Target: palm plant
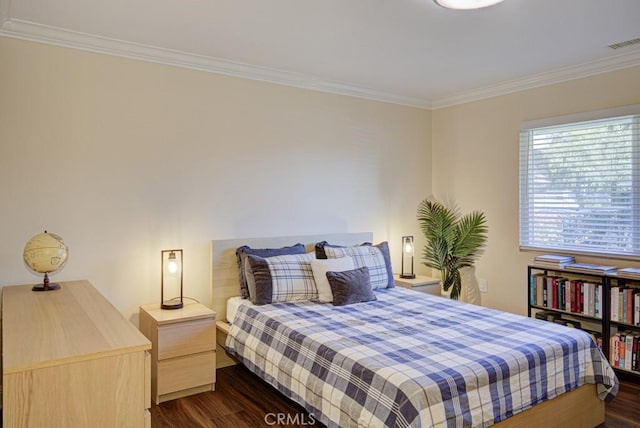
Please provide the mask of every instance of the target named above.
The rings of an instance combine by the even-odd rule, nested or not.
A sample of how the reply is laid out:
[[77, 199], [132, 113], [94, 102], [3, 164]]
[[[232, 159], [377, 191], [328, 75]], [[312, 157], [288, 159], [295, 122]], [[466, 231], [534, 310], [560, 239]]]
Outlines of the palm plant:
[[487, 239], [488, 230], [484, 213], [479, 211], [474, 211], [469, 214], [461, 215], [459, 208], [455, 203], [448, 207], [433, 198], [427, 198], [419, 204], [417, 214], [418, 220], [426, 241], [423, 253], [424, 265], [441, 271], [443, 283], [443, 289], [448, 292], [451, 288], [450, 298], [456, 299], [460, 296], [461, 288], [461, 280], [460, 269], [472, 266], [482, 252]]

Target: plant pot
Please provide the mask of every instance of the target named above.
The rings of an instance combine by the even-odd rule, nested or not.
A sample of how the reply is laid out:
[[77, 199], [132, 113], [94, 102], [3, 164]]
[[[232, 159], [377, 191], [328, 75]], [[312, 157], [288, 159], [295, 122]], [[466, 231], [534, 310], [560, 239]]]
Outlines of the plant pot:
[[459, 300], [476, 305], [481, 305], [481, 296], [478, 282], [475, 271], [475, 266], [460, 268], [461, 284], [461, 288]]

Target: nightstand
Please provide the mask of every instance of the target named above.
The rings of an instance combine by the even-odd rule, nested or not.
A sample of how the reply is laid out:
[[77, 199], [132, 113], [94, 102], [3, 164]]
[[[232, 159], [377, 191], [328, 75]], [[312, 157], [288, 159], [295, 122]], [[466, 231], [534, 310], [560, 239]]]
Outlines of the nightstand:
[[400, 278], [399, 274], [394, 274], [395, 285], [421, 292], [430, 294], [439, 295], [441, 294], [440, 287], [440, 279], [432, 277], [423, 276], [419, 275], [412, 279]]
[[192, 394], [214, 390], [216, 374], [216, 335], [215, 312], [200, 303], [185, 303], [184, 308], [172, 310], [160, 309], [160, 304], [140, 306], [140, 330], [152, 342], [151, 365], [151, 393], [156, 404]]

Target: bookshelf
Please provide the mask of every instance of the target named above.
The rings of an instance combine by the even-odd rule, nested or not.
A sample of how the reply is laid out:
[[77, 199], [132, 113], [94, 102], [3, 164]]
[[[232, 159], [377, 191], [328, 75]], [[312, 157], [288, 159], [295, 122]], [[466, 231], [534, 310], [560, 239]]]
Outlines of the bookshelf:
[[[597, 271], [590, 272], [583, 269], [573, 269], [569, 267], [550, 267], [546, 265], [530, 264], [527, 272], [528, 294], [528, 315], [579, 328], [590, 332], [615, 370], [636, 382], [640, 382], [640, 315], [636, 306], [640, 298], [640, 277], [629, 275], [619, 274], [615, 271]], [[634, 369], [634, 360], [638, 362]]]

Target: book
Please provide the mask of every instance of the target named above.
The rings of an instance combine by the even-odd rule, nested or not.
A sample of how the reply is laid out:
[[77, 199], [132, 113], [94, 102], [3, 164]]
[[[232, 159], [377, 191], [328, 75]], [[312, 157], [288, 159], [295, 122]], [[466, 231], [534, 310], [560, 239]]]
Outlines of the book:
[[561, 317], [561, 315], [557, 313], [548, 311], [539, 311], [535, 313], [535, 318], [538, 319], [546, 321], [552, 322]]
[[614, 367], [619, 367], [619, 353], [620, 337], [620, 333], [616, 333], [615, 335], [611, 336], [610, 340], [611, 344], [610, 347], [610, 356], [609, 360], [611, 365]]
[[617, 277], [618, 276], [625, 278], [636, 279], [640, 279], [640, 268], [635, 268], [630, 267], [626, 268], [618, 269], [617, 273]]
[[631, 370], [639, 370], [638, 365], [638, 342], [640, 339], [640, 335], [638, 334], [637, 334], [633, 336], [633, 344], [631, 350], [631, 358], [633, 362], [631, 364]]
[[633, 336], [632, 332], [627, 332], [626, 336], [625, 351], [625, 363], [624, 368], [631, 371], [633, 362], [632, 360]]
[[581, 323], [578, 321], [565, 319], [563, 318], [557, 318], [552, 321], [555, 323], [560, 324], [565, 326], [574, 328], [581, 329]]
[[588, 283], [588, 300], [586, 305], [586, 314], [590, 316], [595, 316], [595, 300], [596, 284], [592, 283]]
[[618, 341], [619, 341], [618, 348], [618, 367], [623, 368], [625, 367], [625, 354], [626, 336], [626, 332], [624, 331], [617, 334], [619, 338]]
[[619, 303], [618, 305], [619, 293], [620, 287], [610, 287], [610, 321], [619, 321], [619, 313], [618, 309]]
[[583, 285], [583, 301], [582, 314], [585, 315], [590, 315], [590, 311], [589, 304], [591, 293], [591, 286], [592, 284], [588, 282], [584, 282]]
[[628, 324], [633, 324], [633, 316], [634, 304], [633, 300], [635, 291], [633, 288], [625, 289], [625, 313], [624, 322]]
[[573, 263], [569, 264], [565, 264], [565, 268], [573, 271], [592, 274], [599, 274], [610, 273], [618, 269], [614, 266], [610, 266], [593, 264], [581, 263]]
[[627, 289], [625, 288], [621, 288], [620, 294], [619, 307], [619, 321], [626, 323], [627, 309]]
[[536, 277], [536, 305], [543, 305], [544, 303], [544, 290], [545, 278], [547, 278], [543, 275], [539, 275], [541, 276]]
[[542, 273], [534, 273], [536, 274], [531, 274], [530, 279], [530, 305], [543, 305], [542, 293], [542, 289], [540, 284], [542, 284], [546, 277], [546, 275]]
[[569, 295], [570, 302], [570, 312], [577, 313], [578, 311], [579, 300], [577, 296], [579, 295], [580, 281], [578, 280], [570, 280], [570, 297]]
[[594, 315], [597, 319], [598, 318], [602, 319], [602, 288], [603, 288], [601, 284], [596, 285], [596, 291], [594, 301]]
[[534, 261], [534, 266], [538, 268], [555, 270], [553, 269], [564, 269], [566, 265], [565, 263], [559, 263], [561, 264], [546, 262]]
[[556, 264], [562, 264], [571, 263], [575, 260], [573, 256], [560, 255], [550, 254], [546, 254], [542, 255], [534, 256], [534, 262], [540, 262]]
[[624, 308], [624, 289], [625, 288], [621, 287], [618, 296], [618, 321], [620, 322], [624, 322], [623, 314]]

